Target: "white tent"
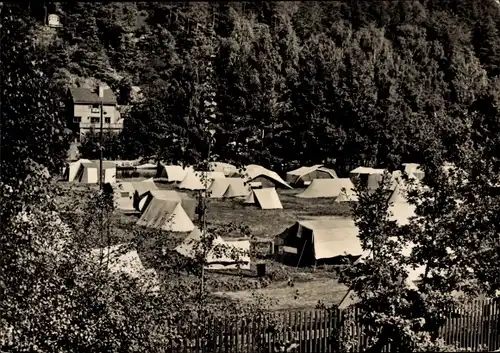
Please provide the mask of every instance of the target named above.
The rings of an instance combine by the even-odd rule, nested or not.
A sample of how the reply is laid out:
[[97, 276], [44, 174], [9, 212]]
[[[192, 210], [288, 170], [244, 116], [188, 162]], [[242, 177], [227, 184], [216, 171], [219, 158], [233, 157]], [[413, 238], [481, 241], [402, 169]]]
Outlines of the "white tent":
[[379, 169], [370, 167], [366, 167], [360, 166], [351, 171], [350, 174], [358, 175], [359, 174], [383, 174], [385, 170], [386, 169]]
[[[278, 195], [274, 188], [265, 188], [263, 189], [256, 189], [252, 190], [253, 197], [254, 203], [258, 205], [262, 209], [283, 209], [282, 205]], [[251, 203], [251, 197], [247, 196], [247, 199], [245, 199], [245, 203]]]
[[183, 168], [182, 166], [176, 165], [164, 165], [164, 167], [163, 171], [161, 175], [166, 177], [169, 183], [170, 182], [180, 182], [185, 178], [187, 173], [190, 172], [194, 171], [192, 167], [187, 167]]
[[78, 172], [75, 179], [79, 182], [82, 183], [95, 184], [99, 182], [99, 175], [97, 166], [93, 163], [91, 162], [89, 163], [82, 163]]
[[137, 205], [137, 209], [142, 212], [145, 211], [149, 204], [153, 199], [180, 202], [187, 215], [192, 219], [194, 218], [196, 210], [197, 204], [197, 200], [191, 197], [185, 193], [179, 192], [175, 190], [151, 190], [141, 196]]
[[315, 179], [321, 179], [325, 178], [328, 179], [335, 178], [339, 178], [334, 170], [326, 168], [323, 165], [319, 164], [314, 166], [306, 167], [301, 167], [295, 170], [290, 171], [286, 175], [286, 180], [288, 183], [295, 184], [302, 183], [306, 184], [311, 182]]
[[[205, 268], [218, 270], [223, 269], [233, 269], [237, 268], [246, 269], [250, 269], [250, 244], [249, 240], [243, 241], [225, 242], [220, 236], [216, 236], [213, 240], [211, 249], [207, 252], [205, 260], [206, 264]], [[203, 238], [202, 232], [197, 228], [195, 228], [175, 250], [182, 255], [190, 258], [194, 258], [198, 249]]]
[[179, 202], [168, 200], [162, 200], [154, 198], [151, 201], [137, 223], [137, 225], [155, 229], [176, 232], [189, 232], [194, 229], [194, 225], [191, 220], [182, 207], [181, 203]]
[[128, 211], [130, 210], [134, 210], [134, 198], [135, 190], [132, 182], [120, 182], [114, 185], [114, 190], [116, 207], [119, 209]]
[[233, 175], [238, 173], [238, 168], [235, 166], [231, 164], [223, 162], [210, 162], [209, 165], [210, 170], [214, 172], [221, 172], [227, 177], [229, 177]]
[[[382, 182], [383, 176], [385, 174], [375, 173], [373, 174], [369, 174], [367, 180], [367, 187], [370, 191], [374, 191], [379, 187], [381, 182]], [[396, 178], [394, 174], [394, 173], [390, 175], [390, 179], [389, 190], [393, 190], [395, 189], [398, 182]]]
[[223, 195], [223, 198], [234, 198], [245, 197], [251, 193], [251, 191], [250, 187], [245, 185], [244, 180], [241, 178], [228, 178], [226, 179], [229, 183], [227, 188]]
[[[199, 177], [193, 172], [187, 172], [184, 178], [178, 186], [178, 188], [182, 189], [191, 190], [204, 190], [207, 188], [203, 184]], [[210, 183], [208, 183], [207, 186], [210, 187]]]
[[345, 217], [330, 217], [299, 221], [279, 235], [275, 239], [275, 246], [282, 248], [284, 253], [293, 254], [297, 261], [303, 264], [314, 263], [318, 260], [331, 259], [340, 256], [359, 256], [363, 253], [358, 236], [359, 230], [355, 225], [353, 220]]
[[261, 166], [257, 165], [248, 165], [245, 169], [246, 182], [256, 182], [261, 183], [262, 186], [267, 186], [262, 184], [264, 180], [267, 180], [267, 183], [272, 183], [274, 187], [282, 187], [292, 189], [292, 187], [288, 184], [275, 172], [269, 170]]
[[229, 177], [224, 179], [215, 179], [208, 190], [209, 194], [208, 194], [210, 198], [222, 198], [229, 185], [229, 180], [228, 182]]
[[67, 164], [65, 173], [68, 181], [74, 181], [81, 167], [82, 163], [92, 163], [90, 160], [86, 159], [79, 159], [78, 161], [72, 162]]
[[127, 250], [127, 243], [109, 247], [101, 249], [96, 249], [92, 250], [91, 255], [93, 259], [98, 260], [101, 253], [106, 262], [109, 254], [109, 270], [113, 273], [124, 273], [133, 278], [141, 280], [143, 284], [153, 291], [159, 291], [159, 280], [155, 270], [153, 269], [146, 269], [143, 264], [136, 250]]
[[338, 178], [336, 179], [314, 179], [307, 189], [301, 193], [296, 195], [296, 197], [305, 198], [335, 198], [339, 196], [344, 187], [348, 193], [354, 193], [354, 185], [349, 178]]
[[413, 163], [402, 163], [403, 168], [404, 166], [404, 171], [409, 174], [413, 174], [414, 176], [420, 180], [421, 180], [424, 178], [425, 174], [420, 165], [421, 164]]

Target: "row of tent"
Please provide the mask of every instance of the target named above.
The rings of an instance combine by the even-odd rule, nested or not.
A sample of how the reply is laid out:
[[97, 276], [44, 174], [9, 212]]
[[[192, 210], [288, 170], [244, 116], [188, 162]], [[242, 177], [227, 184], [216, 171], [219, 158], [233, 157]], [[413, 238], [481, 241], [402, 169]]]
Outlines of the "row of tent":
[[[139, 182], [122, 182], [114, 185], [115, 201], [117, 208], [126, 211], [139, 211], [141, 215], [137, 222], [137, 225], [159, 230], [174, 232], [191, 232], [195, 227], [192, 221], [195, 218], [197, 206], [197, 200], [186, 193], [175, 190], [160, 190], [152, 179]], [[249, 189], [247, 194], [236, 194], [231, 198], [240, 198], [244, 204], [253, 204], [262, 209], [281, 209], [282, 205], [275, 188], [266, 188], [264, 189]]]

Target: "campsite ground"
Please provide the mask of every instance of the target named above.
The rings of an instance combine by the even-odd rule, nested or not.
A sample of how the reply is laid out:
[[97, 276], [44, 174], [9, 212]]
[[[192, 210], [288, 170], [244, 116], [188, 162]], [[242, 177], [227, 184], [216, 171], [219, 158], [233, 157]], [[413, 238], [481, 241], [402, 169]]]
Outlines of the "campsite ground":
[[[271, 306], [275, 310], [302, 309], [314, 308], [319, 301], [327, 305], [339, 303], [347, 289], [336, 281], [337, 273], [334, 267], [298, 268], [287, 266], [270, 259], [260, 259], [256, 261], [266, 264], [266, 279], [257, 278], [256, 264], [253, 264], [251, 270], [233, 274], [221, 273], [208, 273], [207, 285], [217, 296], [246, 303], [255, 299], [252, 293], [257, 293], [272, 300], [279, 300]], [[320, 216], [346, 216], [350, 213], [348, 203], [336, 203], [331, 199], [304, 199], [293, 196], [303, 190], [277, 190], [284, 208], [280, 210], [261, 210], [254, 206], [244, 205], [240, 200], [209, 200], [208, 223], [211, 228], [228, 228], [231, 223], [233, 231], [226, 237], [242, 237], [239, 228], [246, 228], [253, 237], [270, 240], [300, 219], [314, 218]], [[170, 235], [166, 241], [164, 235], [152, 234], [135, 226], [139, 215], [116, 210], [114, 216], [114, 227], [111, 238], [113, 244], [132, 242], [137, 244], [139, 254], [146, 267], [154, 267], [164, 281], [191, 281], [195, 279], [187, 275], [180, 276], [165, 268], [165, 265], [158, 262], [160, 251], [167, 248], [171, 250], [183, 240], [184, 234]], [[60, 183], [64, 189], [72, 188], [78, 193], [86, 193], [98, 187], [69, 183]], [[157, 183], [160, 189], [171, 189], [172, 185]], [[289, 279], [293, 280], [293, 288], [287, 284]], [[65, 203], [72, 201], [64, 199]]]

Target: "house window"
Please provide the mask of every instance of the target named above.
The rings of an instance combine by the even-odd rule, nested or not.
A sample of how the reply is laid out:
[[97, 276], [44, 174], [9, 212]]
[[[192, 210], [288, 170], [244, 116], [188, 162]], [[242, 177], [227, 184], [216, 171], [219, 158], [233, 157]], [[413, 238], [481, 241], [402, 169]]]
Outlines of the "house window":
[[110, 117], [106, 117], [105, 119], [105, 123], [108, 124], [112, 123], [111, 122], [111, 118]]
[[99, 123], [99, 121], [100, 121], [98, 117], [91, 117], [91, 123]]
[[75, 123], [80, 123], [81, 121], [81, 117], [77, 116], [74, 116], [73, 121]]
[[92, 107], [94, 109], [99, 109], [99, 104], [93, 104]]
[[129, 193], [127, 192], [121, 192], [120, 195], [122, 198], [127, 197], [129, 197]]

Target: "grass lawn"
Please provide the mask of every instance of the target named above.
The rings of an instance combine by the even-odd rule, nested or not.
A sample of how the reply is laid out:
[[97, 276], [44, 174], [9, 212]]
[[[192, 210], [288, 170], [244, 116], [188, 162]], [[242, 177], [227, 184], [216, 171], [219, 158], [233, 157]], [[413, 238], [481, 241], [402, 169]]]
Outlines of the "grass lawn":
[[[219, 297], [246, 302], [252, 300], [252, 292], [255, 291], [265, 297], [279, 301], [271, 307], [275, 310], [300, 309], [312, 309], [320, 301], [326, 305], [337, 304], [346, 292], [346, 288], [336, 281], [337, 275], [333, 268], [296, 268], [283, 265], [272, 260], [259, 260], [266, 263], [267, 275], [265, 280], [257, 278], [255, 264], [252, 264], [252, 269], [243, 273], [235, 274], [207, 272], [206, 286]], [[208, 211], [208, 222], [210, 227], [222, 227], [231, 223], [240, 226], [247, 226], [254, 237], [270, 239], [295, 223], [299, 219], [315, 218], [321, 216], [347, 216], [351, 213], [349, 203], [335, 203], [333, 199], [305, 199], [294, 197], [301, 189], [277, 190], [283, 207], [279, 210], [262, 210], [254, 206], [244, 205], [241, 200], [210, 199]], [[130, 242], [135, 243], [140, 257], [147, 269], [153, 266], [165, 283], [182, 281], [189, 282], [197, 279], [186, 275], [173, 274], [160, 259], [162, 250], [167, 248], [171, 250], [182, 241], [186, 234], [162, 233], [153, 234], [141, 230], [135, 225], [140, 215], [116, 210], [111, 238], [111, 244]], [[61, 182], [63, 189], [74, 189], [78, 195], [99, 189], [97, 185], [88, 186], [86, 185]], [[173, 189], [173, 185], [156, 182], [159, 189]], [[71, 203], [70, 199], [62, 195], [60, 200], [64, 203]], [[242, 237], [236, 231], [226, 237]], [[294, 280], [294, 288], [287, 285], [288, 279]], [[140, 240], [138, 234], [143, 234]], [[96, 241], [96, 248], [100, 245]]]

